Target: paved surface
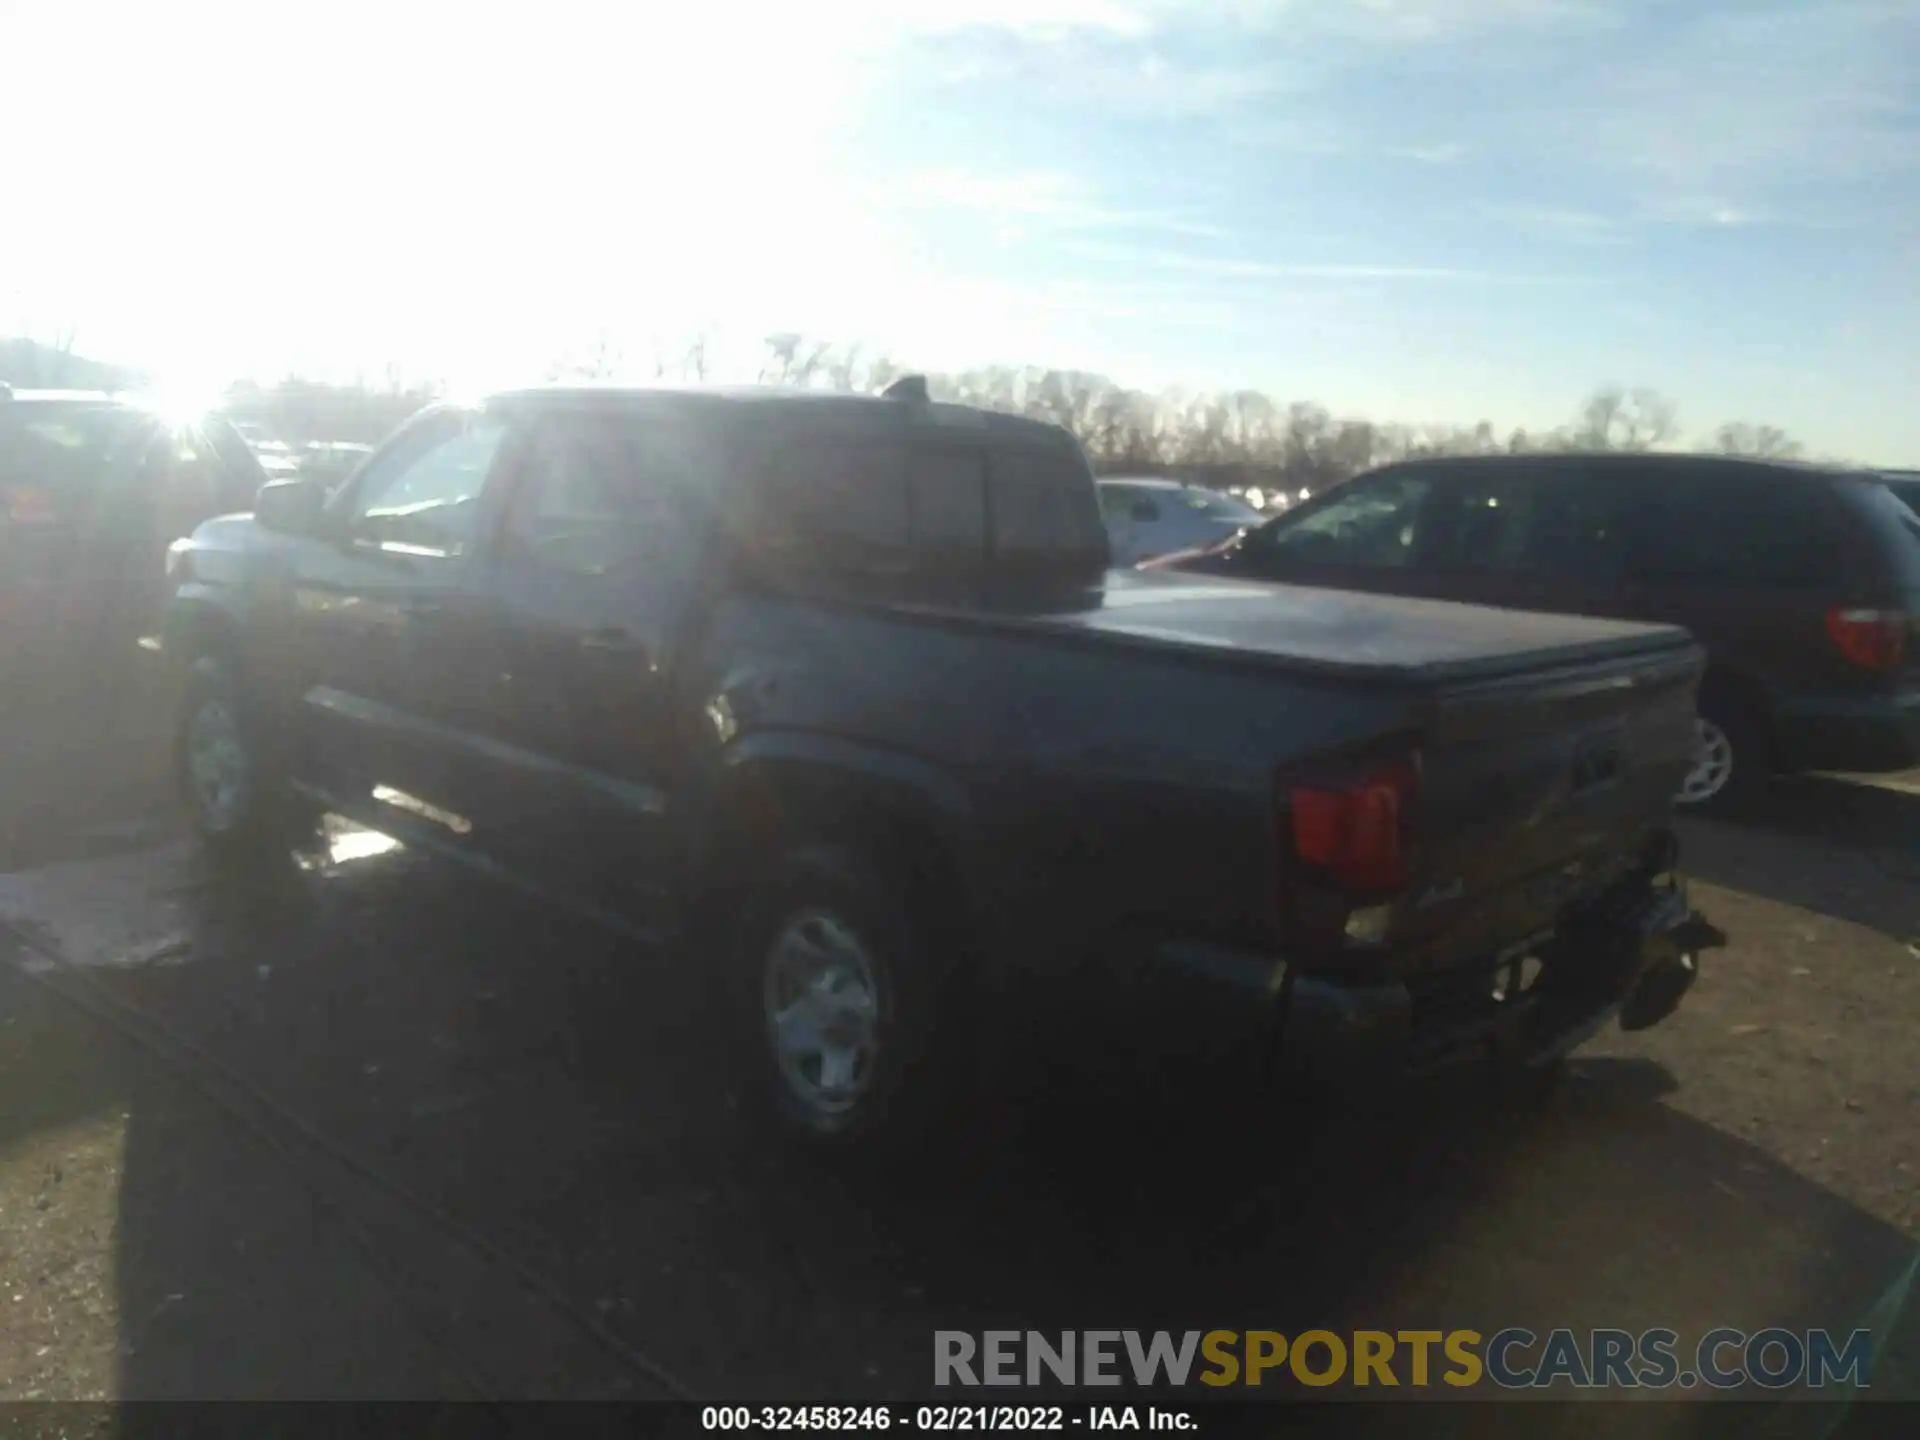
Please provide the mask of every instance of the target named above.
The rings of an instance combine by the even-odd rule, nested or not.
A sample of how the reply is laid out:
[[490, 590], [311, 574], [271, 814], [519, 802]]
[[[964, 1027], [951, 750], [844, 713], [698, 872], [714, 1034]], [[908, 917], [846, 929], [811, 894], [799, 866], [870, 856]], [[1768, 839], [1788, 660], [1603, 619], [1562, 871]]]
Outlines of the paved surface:
[[275, 1157], [114, 1033], [77, 1014], [7, 967], [0, 967], [0, 1392], [4, 1400], [244, 1398], [430, 1399], [471, 1393], [343, 1231]]
[[[934, 1328], [1674, 1327], [1854, 1326], [1914, 1258], [1920, 1098], [1912, 1062], [1920, 967], [1903, 942], [1920, 920], [1915, 794], [1812, 780], [1758, 826], [1690, 826], [1688, 842], [1706, 908], [1737, 934], [1671, 1026], [1595, 1046], [1564, 1095], [1539, 1115], [1500, 1105], [1476, 1077], [1433, 1089], [1378, 1117], [1267, 1110], [1238, 1095], [1097, 1081], [1000, 1101], [976, 1128], [930, 1147], [919, 1168], [826, 1170], [767, 1142], [737, 1104], [677, 965], [350, 829], [270, 883], [237, 893], [211, 883], [150, 798], [129, 808], [141, 824], [37, 830], [0, 884], [0, 907], [106, 984], [521, 1259], [613, 1338], [712, 1397], [779, 1400], [923, 1394]], [[186, 1123], [177, 1086], [87, 1060], [6, 1123], [4, 1205], [66, 1140], [96, 1149], [83, 1226], [59, 1241], [70, 1263], [111, 1272], [115, 1340], [72, 1371], [74, 1385], [116, 1394], [458, 1393], [432, 1346], [381, 1342], [392, 1370], [357, 1364], [362, 1334], [435, 1332], [509, 1394], [620, 1394], [622, 1369], [592, 1344], [553, 1341], [568, 1325], [507, 1273], [450, 1259], [395, 1265], [432, 1247], [403, 1217], [343, 1202], [374, 1245], [284, 1229], [314, 1194], [211, 1121]], [[98, 1046], [70, 1016], [34, 1031], [38, 1066]], [[228, 1273], [244, 1236], [248, 1282], [210, 1297], [199, 1275]], [[0, 1394], [47, 1381], [10, 1353]], [[0, 994], [12, 1020], [27, 1014], [13, 981]]]

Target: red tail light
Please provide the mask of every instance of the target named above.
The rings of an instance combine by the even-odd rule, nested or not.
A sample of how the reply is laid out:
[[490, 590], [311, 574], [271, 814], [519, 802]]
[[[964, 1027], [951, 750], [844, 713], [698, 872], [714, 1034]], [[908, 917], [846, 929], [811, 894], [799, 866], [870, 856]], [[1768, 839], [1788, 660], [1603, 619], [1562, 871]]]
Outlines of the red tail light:
[[1406, 832], [1417, 787], [1417, 770], [1413, 763], [1404, 761], [1366, 771], [1358, 780], [1338, 788], [1295, 786], [1290, 792], [1294, 847], [1298, 859], [1324, 873], [1341, 887], [1358, 892], [1380, 892], [1399, 888], [1407, 879]]
[[12, 523], [18, 525], [51, 523], [57, 518], [51, 493], [46, 490], [29, 486], [0, 486], [0, 496], [6, 517]]
[[1908, 618], [1903, 611], [1837, 608], [1827, 612], [1826, 625], [1830, 640], [1851, 663], [1871, 670], [1888, 670], [1898, 668], [1904, 660]]

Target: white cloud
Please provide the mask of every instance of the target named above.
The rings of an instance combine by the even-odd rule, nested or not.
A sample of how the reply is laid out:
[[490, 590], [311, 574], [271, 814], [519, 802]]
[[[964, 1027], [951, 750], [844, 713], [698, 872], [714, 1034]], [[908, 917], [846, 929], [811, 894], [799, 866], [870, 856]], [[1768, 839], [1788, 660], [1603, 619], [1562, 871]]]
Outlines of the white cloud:
[[902, 186], [907, 203], [974, 212], [1008, 223], [1027, 221], [1062, 230], [1143, 230], [1197, 238], [1218, 238], [1222, 233], [1218, 227], [1171, 212], [1122, 208], [1102, 204], [1083, 182], [1057, 172], [1026, 172], [990, 177], [954, 167], [910, 175]]
[[1391, 153], [1404, 158], [1427, 164], [1455, 164], [1466, 158], [1468, 152], [1466, 146], [1456, 143], [1445, 142], [1402, 146], [1394, 149]]
[[1436, 266], [1348, 262], [1322, 263], [1272, 261], [1200, 255], [1181, 251], [1149, 249], [1096, 242], [1079, 242], [1069, 248], [1089, 257], [1126, 260], [1163, 270], [1227, 280], [1270, 280], [1431, 282], [1497, 285], [1551, 285], [1592, 283], [1592, 277], [1542, 275]]
[[1616, 217], [1582, 209], [1526, 204], [1498, 204], [1486, 207], [1485, 216], [1496, 223], [1513, 227], [1544, 238], [1583, 245], [1605, 245], [1618, 243], [1625, 238], [1625, 222]]
[[1345, 0], [1318, 9], [1314, 24], [1365, 37], [1405, 43], [1448, 41], [1491, 30], [1533, 30], [1615, 23], [1615, 7], [1592, 0]]

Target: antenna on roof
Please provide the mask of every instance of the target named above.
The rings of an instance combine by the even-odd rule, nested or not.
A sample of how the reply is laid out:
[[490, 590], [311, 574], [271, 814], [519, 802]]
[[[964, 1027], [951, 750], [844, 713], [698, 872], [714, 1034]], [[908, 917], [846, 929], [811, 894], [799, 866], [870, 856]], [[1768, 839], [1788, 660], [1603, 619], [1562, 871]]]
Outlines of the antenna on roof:
[[921, 374], [908, 374], [897, 379], [883, 389], [882, 396], [886, 398], [916, 403], [928, 403], [930, 398], [926, 376]]

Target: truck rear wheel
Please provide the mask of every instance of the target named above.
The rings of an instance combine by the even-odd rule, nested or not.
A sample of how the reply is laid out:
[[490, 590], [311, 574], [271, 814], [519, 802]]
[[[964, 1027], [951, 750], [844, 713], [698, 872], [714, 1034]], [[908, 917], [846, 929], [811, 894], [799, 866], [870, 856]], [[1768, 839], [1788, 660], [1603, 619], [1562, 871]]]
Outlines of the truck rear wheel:
[[788, 1133], [824, 1149], [868, 1149], [883, 1145], [926, 1116], [945, 1080], [935, 1048], [938, 970], [932, 933], [879, 867], [852, 847], [814, 843], [789, 850], [772, 863], [746, 908], [737, 939], [735, 1019], [756, 1059], [759, 1089]]

